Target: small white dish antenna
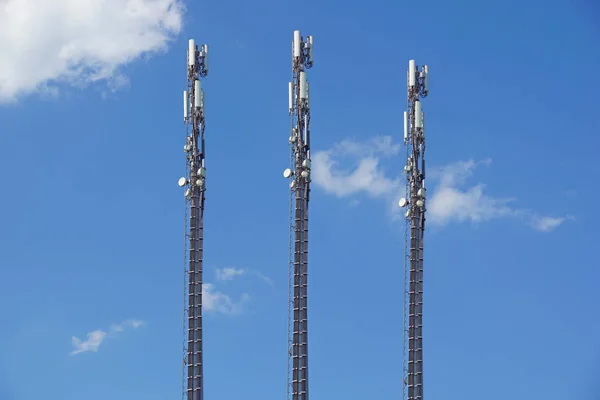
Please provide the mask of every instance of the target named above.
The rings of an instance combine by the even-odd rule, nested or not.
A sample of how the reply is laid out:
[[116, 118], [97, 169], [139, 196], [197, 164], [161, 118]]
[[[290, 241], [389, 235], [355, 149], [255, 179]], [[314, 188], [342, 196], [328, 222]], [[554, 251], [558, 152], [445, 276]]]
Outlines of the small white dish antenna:
[[302, 177], [304, 178], [308, 178], [309, 174], [309, 172], [305, 170], [301, 172]]
[[187, 179], [185, 177], [181, 177], [178, 181], [178, 185], [181, 187], [184, 187], [187, 183]]
[[292, 172], [291, 169], [288, 168], [284, 170], [283, 174], [284, 178], [290, 178], [292, 176]]
[[398, 203], [400, 208], [406, 207], [408, 203], [408, 200], [405, 198], [401, 198]]

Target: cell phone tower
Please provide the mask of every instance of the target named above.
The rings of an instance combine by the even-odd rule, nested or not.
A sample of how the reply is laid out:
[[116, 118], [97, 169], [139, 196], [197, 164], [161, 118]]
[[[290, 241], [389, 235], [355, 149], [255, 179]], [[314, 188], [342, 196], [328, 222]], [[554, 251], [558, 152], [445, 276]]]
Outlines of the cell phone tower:
[[290, 217], [289, 268], [288, 337], [288, 379], [287, 400], [308, 400], [308, 327], [307, 298], [308, 248], [308, 203], [309, 205], [311, 164], [310, 155], [310, 112], [309, 87], [305, 71], [313, 66], [313, 36], [302, 37], [299, 30], [295, 30], [292, 48], [292, 80], [289, 84], [289, 113], [291, 117], [291, 134], [289, 138], [290, 150], [290, 168], [285, 169], [283, 176], [290, 179]]
[[182, 399], [187, 400], [203, 400], [204, 393], [203, 354], [202, 296], [203, 270], [203, 223], [205, 203], [205, 180], [206, 176], [205, 159], [205, 120], [204, 93], [200, 79], [208, 75], [208, 45], [204, 44], [199, 48], [190, 38], [187, 61], [187, 88], [184, 92], [184, 122], [186, 126], [186, 135], [184, 149], [186, 156], [186, 176], [179, 179], [179, 186], [185, 188], [185, 230], [184, 309], [183, 334], [185, 338], [183, 344]]
[[422, 109], [421, 99], [428, 96], [428, 65], [423, 65], [420, 71], [414, 60], [410, 60], [407, 79], [408, 88], [407, 109], [404, 113], [404, 141], [406, 148], [406, 157], [407, 163], [404, 169], [406, 176], [406, 190], [407, 198], [400, 199], [399, 206], [406, 209], [405, 253], [404, 262], [405, 279], [404, 292], [404, 331], [403, 400], [423, 400], [423, 342], [422, 338], [423, 312], [423, 243], [425, 224], [426, 203], [425, 174], [425, 144], [424, 113]]

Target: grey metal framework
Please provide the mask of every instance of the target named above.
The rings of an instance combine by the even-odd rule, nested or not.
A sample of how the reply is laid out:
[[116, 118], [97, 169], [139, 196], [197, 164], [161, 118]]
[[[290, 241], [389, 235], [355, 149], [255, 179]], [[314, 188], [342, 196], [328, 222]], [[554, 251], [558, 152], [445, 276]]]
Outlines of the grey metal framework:
[[203, 400], [204, 393], [203, 358], [202, 290], [203, 260], [203, 223], [205, 203], [205, 179], [206, 175], [205, 162], [205, 130], [204, 97], [200, 78], [206, 77], [208, 73], [208, 45], [202, 45], [199, 49], [193, 39], [189, 41], [187, 74], [188, 86], [184, 94], [184, 121], [186, 125], [186, 135], [184, 149], [186, 156], [186, 176], [180, 179], [179, 185], [186, 188], [185, 242], [184, 303], [184, 326], [182, 399], [187, 400]]
[[292, 80], [289, 84], [289, 112], [291, 117], [290, 154], [290, 168], [284, 171], [284, 178], [291, 178], [290, 187], [290, 221], [288, 331], [288, 385], [287, 396], [288, 400], [308, 400], [308, 342], [307, 289], [308, 257], [308, 209], [310, 189], [310, 115], [309, 86], [306, 79], [306, 70], [313, 66], [313, 39], [310, 35], [306, 39], [302, 38], [299, 31], [295, 31], [292, 47]]
[[407, 163], [404, 169], [406, 176], [406, 188], [407, 198], [400, 200], [400, 207], [406, 207], [405, 257], [404, 318], [404, 374], [403, 399], [412, 400], [423, 400], [423, 394], [423, 244], [426, 208], [425, 201], [425, 143], [424, 114], [422, 110], [421, 98], [428, 96], [428, 69], [426, 65], [419, 69], [414, 60], [410, 60], [407, 80], [408, 88], [407, 111], [404, 115], [404, 142], [406, 146], [406, 155]]

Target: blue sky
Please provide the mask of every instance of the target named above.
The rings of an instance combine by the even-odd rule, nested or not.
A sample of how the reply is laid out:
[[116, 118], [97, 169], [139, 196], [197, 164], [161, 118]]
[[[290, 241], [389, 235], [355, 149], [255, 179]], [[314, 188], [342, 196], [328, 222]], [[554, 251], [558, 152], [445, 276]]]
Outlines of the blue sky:
[[405, 71], [410, 57], [430, 66], [430, 96], [423, 103], [427, 114], [429, 217], [425, 255], [425, 390], [427, 397], [454, 399], [597, 399], [600, 395], [599, 271], [595, 260], [600, 139], [597, 134], [600, 8], [591, 1], [405, 2], [386, 0], [334, 2], [329, 0], [296, 2], [223, 0], [188, 3], [186, 11], [171, 7], [176, 0], [109, 0], [105, 4], [9, 0], [0, 14], [0, 239], [0, 400], [20, 400], [43, 394], [50, 400], [143, 398], [149, 400], [180, 398], [183, 289], [183, 194], [176, 181], [184, 173], [182, 103], [188, 37], [211, 46], [211, 71], [205, 82], [207, 123], [207, 189], [205, 279], [211, 286], [205, 328], [206, 399], [232, 400], [247, 397], [274, 400], [285, 397], [288, 188], [282, 174], [288, 159], [287, 82], [290, 76], [290, 44], [294, 28], [315, 37], [315, 67], [310, 71], [314, 173], [311, 213], [310, 294], [310, 382], [312, 399], [400, 399], [402, 370], [402, 262], [404, 223], [393, 206], [400, 194], [404, 150], [400, 146], [405, 95]]

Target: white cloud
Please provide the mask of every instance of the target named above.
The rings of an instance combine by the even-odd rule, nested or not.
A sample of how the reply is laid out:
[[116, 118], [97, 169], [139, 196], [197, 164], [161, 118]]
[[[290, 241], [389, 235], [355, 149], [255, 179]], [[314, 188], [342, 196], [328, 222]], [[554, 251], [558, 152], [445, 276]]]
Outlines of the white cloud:
[[[365, 193], [372, 197], [382, 197], [396, 191], [400, 185], [400, 180], [387, 178], [380, 165], [381, 158], [397, 154], [400, 150], [400, 145], [393, 145], [391, 136], [378, 136], [365, 143], [356, 142], [351, 140], [345, 140], [337, 144], [331, 149], [324, 151], [318, 151], [313, 154], [312, 161], [313, 168], [312, 175], [313, 182], [327, 192], [338, 197], [347, 197], [361, 193]], [[340, 163], [348, 166], [340, 168]]]
[[251, 272], [264, 282], [270, 285], [272, 285], [274, 284], [273, 280], [264, 274], [259, 271], [253, 270]]
[[274, 283], [268, 276], [257, 270], [244, 268], [239, 268], [227, 267], [225, 268], [218, 268], [216, 271], [216, 279], [220, 281], [229, 281], [235, 278], [251, 274], [257, 277], [263, 281], [271, 285]]
[[472, 160], [456, 162], [433, 170], [429, 174], [437, 184], [429, 200], [427, 208], [427, 217], [429, 222], [435, 225], [444, 225], [453, 221], [462, 222], [466, 221], [479, 222], [501, 217], [517, 215], [521, 212], [508, 205], [515, 199], [494, 197], [484, 194], [485, 185], [480, 183], [470, 187], [464, 188], [465, 183], [478, 165], [490, 165], [492, 160], [488, 159], [479, 162]]
[[94, 331], [87, 333], [87, 339], [83, 341], [75, 336], [72, 337], [72, 342], [74, 349], [70, 354], [73, 355], [81, 353], [90, 351], [97, 352], [100, 346], [103, 342], [107, 335], [107, 332], [100, 330], [94, 330]]
[[549, 232], [555, 229], [564, 223], [565, 221], [574, 219], [570, 216], [562, 217], [552, 217], [548, 216], [542, 217], [535, 216], [531, 222], [533, 228], [540, 231], [545, 232]]
[[214, 285], [210, 283], [206, 283], [202, 285], [203, 293], [203, 309], [209, 312], [221, 313], [227, 315], [237, 315], [241, 313], [245, 304], [249, 301], [250, 297], [247, 293], [243, 293], [238, 300], [234, 300], [228, 295], [216, 289]]
[[226, 281], [234, 279], [236, 277], [246, 274], [247, 270], [242, 268], [234, 268], [229, 267], [225, 268], [220, 268], [216, 270], [216, 279], [222, 281]]
[[69, 354], [74, 355], [86, 352], [97, 352], [99, 348], [105, 340], [110, 337], [113, 337], [127, 328], [137, 329], [145, 324], [143, 321], [135, 319], [130, 319], [118, 324], [114, 324], [106, 331], [98, 329], [87, 333], [85, 341], [73, 336], [72, 339], [72, 343], [74, 350]]
[[[203, 292], [203, 306], [206, 311], [210, 312], [219, 313], [231, 316], [241, 314], [244, 310], [245, 305], [250, 299], [249, 294], [243, 293], [239, 299], [235, 300], [229, 295], [217, 289], [214, 284], [208, 283], [202, 284]], [[259, 271], [246, 268], [240, 268], [227, 267], [216, 269], [216, 279], [219, 281], [230, 281], [238, 277], [253, 275], [265, 282], [269, 284], [273, 284], [271, 279]]]
[[[364, 192], [373, 198], [380, 198], [393, 205], [392, 218], [400, 216], [397, 200], [404, 195], [404, 177], [397, 175], [388, 177], [380, 165], [385, 158], [393, 156], [403, 159], [399, 154], [401, 146], [394, 144], [390, 136], [380, 136], [365, 142], [346, 140], [335, 145], [329, 150], [315, 152], [313, 156], [313, 182], [327, 193], [340, 197], [353, 197]], [[526, 220], [533, 228], [546, 233], [556, 228], [572, 217], [559, 217], [541, 216], [532, 211], [513, 207], [514, 198], [492, 196], [485, 193], [486, 186], [481, 183], [467, 185], [468, 180], [479, 165], [491, 165], [491, 159], [486, 159], [477, 162], [473, 160], [455, 162], [441, 167], [428, 170], [428, 182], [434, 181], [434, 187], [428, 196], [427, 209], [427, 223], [441, 227], [453, 222], [471, 222], [476, 223], [503, 217], [516, 217]]]
[[22, 95], [38, 91], [47, 96], [58, 95], [57, 82], [80, 86], [101, 80], [107, 81], [109, 90], [115, 90], [129, 81], [119, 72], [119, 68], [142, 56], [148, 56], [166, 50], [168, 42], [181, 31], [184, 8], [182, 0], [107, 0], [101, 1], [67, 0], [4, 0], [0, 5], [0, 85], [0, 103], [12, 102]]
[[468, 221], [476, 223], [503, 217], [513, 217], [524, 219], [533, 228], [542, 232], [550, 232], [572, 217], [560, 217], [542, 216], [533, 211], [512, 206], [516, 199], [512, 198], [491, 196], [484, 193], [485, 184], [480, 183], [470, 186], [466, 185], [467, 180], [472, 176], [474, 171], [479, 165], [491, 165], [491, 159], [487, 159], [477, 162], [473, 160], [456, 162], [434, 170], [429, 174], [437, 183], [427, 207], [429, 222], [434, 225], [443, 226], [451, 222], [461, 222]]

